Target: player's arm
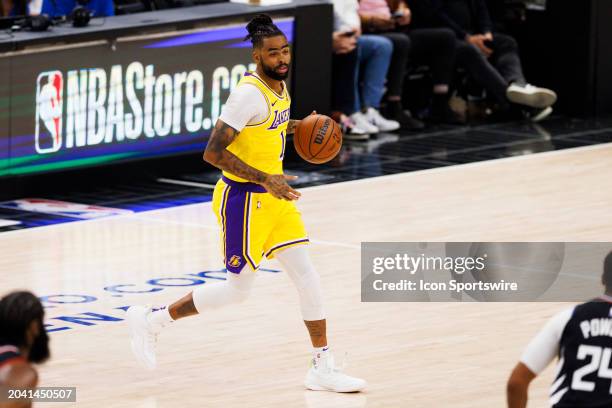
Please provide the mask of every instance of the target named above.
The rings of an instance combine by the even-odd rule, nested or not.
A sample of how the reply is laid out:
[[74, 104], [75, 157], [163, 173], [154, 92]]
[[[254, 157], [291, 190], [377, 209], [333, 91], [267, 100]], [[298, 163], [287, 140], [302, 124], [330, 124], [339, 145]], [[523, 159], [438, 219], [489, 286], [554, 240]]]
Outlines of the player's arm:
[[227, 149], [227, 148], [235, 139], [240, 133], [228, 125], [221, 120], [218, 120], [212, 132], [204, 153], [204, 160], [222, 170], [227, 171], [240, 177], [256, 183], [263, 184], [266, 180], [268, 174], [258, 170], [247, 164], [241, 160]]
[[278, 198], [289, 200], [297, 200], [301, 194], [289, 186], [285, 180], [294, 178], [296, 177], [283, 175], [272, 175], [258, 170], [247, 164], [226, 148], [238, 137], [239, 132], [221, 120], [218, 120], [211, 134], [203, 156], [204, 160], [218, 168], [250, 181], [263, 185], [269, 193]]
[[[294, 134], [295, 132], [295, 130], [301, 121], [301, 120], [290, 119], [288, 122], [286, 133], [289, 135], [290, 134]], [[314, 111], [310, 114], [312, 115], [316, 114], [316, 111]]]
[[536, 376], [526, 365], [520, 362], [515, 367], [507, 383], [507, 398], [508, 408], [524, 408], [527, 406], [529, 385]]
[[289, 135], [290, 134], [294, 134], [295, 132], [295, 130], [301, 121], [302, 120], [298, 120], [290, 119], [288, 122], [286, 133]]
[[[19, 363], [12, 366], [2, 385], [6, 389], [18, 389], [33, 388], [37, 386], [38, 380], [37, 372], [27, 363]], [[30, 408], [32, 405], [30, 401], [22, 400], [23, 401], [0, 402], [0, 407], [5, 408]]]
[[519, 362], [513, 370], [507, 383], [507, 389], [506, 389], [508, 408], [526, 408], [528, 399], [528, 389], [531, 381], [547, 367], [555, 358], [558, 355], [562, 333], [573, 312], [573, 307], [556, 314], [551, 318], [534, 338], [530, 342], [524, 351]]

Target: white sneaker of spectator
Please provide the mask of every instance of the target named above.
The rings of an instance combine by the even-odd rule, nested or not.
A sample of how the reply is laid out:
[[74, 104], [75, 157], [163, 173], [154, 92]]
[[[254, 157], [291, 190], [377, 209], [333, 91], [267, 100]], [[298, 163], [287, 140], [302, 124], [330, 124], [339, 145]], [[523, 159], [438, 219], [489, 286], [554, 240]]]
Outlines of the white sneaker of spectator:
[[385, 132], [392, 131], [396, 130], [400, 128], [400, 124], [398, 121], [392, 120], [387, 119], [382, 116], [379, 111], [369, 106], [365, 114], [367, 120], [381, 131]]
[[555, 92], [549, 89], [537, 87], [530, 84], [520, 85], [513, 83], [507, 88], [506, 93], [507, 98], [512, 102], [530, 107], [542, 109], [553, 105], [557, 101], [557, 96]]
[[379, 133], [379, 128], [370, 122], [365, 114], [359, 111], [354, 113], [350, 117], [353, 122], [354, 122], [356, 127], [362, 130], [368, 134], [374, 134]]
[[370, 135], [364, 130], [360, 128], [353, 122], [351, 118], [343, 114], [342, 114], [340, 118], [340, 125], [345, 139], [350, 140], [368, 140]]

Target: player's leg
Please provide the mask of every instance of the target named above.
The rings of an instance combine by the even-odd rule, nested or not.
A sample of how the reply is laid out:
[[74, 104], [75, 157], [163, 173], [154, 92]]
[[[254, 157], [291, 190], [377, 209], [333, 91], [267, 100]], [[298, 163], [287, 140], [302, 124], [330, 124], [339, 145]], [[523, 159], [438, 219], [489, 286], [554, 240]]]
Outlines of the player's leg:
[[248, 297], [256, 274], [246, 266], [240, 274], [228, 272], [226, 280], [219, 283], [202, 285], [182, 298], [168, 306], [153, 309], [149, 306], [133, 306], [128, 309], [127, 318], [131, 332], [131, 344], [133, 352], [140, 363], [146, 367], [152, 369], [156, 367], [156, 356], [155, 349], [158, 334], [168, 325], [175, 320], [202, 313], [212, 309], [242, 302]]
[[[250, 262], [260, 262], [261, 256], [253, 258], [249, 256], [250, 248], [243, 249], [244, 235], [248, 230], [249, 215], [251, 204], [250, 193], [237, 189], [233, 189], [221, 180], [217, 185], [213, 194], [213, 208], [221, 228], [223, 254], [228, 272], [226, 280], [220, 283], [202, 285], [179, 300], [167, 306], [153, 309], [145, 306], [133, 306], [128, 309], [127, 318], [131, 333], [131, 341], [132, 349], [138, 361], [148, 368], [155, 368], [156, 364], [155, 348], [158, 334], [166, 326], [175, 320], [201, 313], [207, 310], [241, 302], [247, 298], [254, 281], [256, 265]], [[261, 242], [255, 252], [261, 254]]]
[[199, 287], [192, 292], [168, 306], [168, 314], [172, 321], [193, 315], [202, 313], [210, 309], [213, 309], [236, 303], [240, 303], [247, 299], [250, 293], [256, 274], [248, 268], [243, 268], [243, 271], [239, 274], [228, 272], [226, 281], [210, 285], [204, 285]]
[[313, 349], [313, 363], [305, 378], [305, 386], [312, 390], [327, 390], [339, 392], [353, 392], [362, 390], [367, 385], [364, 380], [352, 377], [342, 373], [335, 367], [334, 361], [327, 342], [327, 332], [325, 312], [323, 306], [320, 278], [310, 259], [307, 245], [298, 245], [276, 251], [275, 255], [294, 284], [299, 296], [301, 313], [309, 333]]

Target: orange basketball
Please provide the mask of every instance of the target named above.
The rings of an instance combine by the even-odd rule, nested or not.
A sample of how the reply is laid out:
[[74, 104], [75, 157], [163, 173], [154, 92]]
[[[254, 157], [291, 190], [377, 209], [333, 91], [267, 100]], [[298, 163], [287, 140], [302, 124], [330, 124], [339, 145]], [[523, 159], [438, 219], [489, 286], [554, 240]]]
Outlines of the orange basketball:
[[324, 115], [317, 114], [310, 115], [301, 121], [295, 130], [294, 139], [294, 145], [298, 155], [308, 162], [315, 164], [320, 164], [325, 163], [333, 159], [339, 153], [342, 143], [342, 133], [338, 124], [333, 119]]

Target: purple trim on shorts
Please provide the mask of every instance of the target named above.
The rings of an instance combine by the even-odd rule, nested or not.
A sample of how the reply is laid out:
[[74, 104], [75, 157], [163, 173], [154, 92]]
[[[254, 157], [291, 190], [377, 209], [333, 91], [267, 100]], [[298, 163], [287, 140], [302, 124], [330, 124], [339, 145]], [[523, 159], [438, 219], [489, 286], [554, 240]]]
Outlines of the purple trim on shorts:
[[245, 241], [246, 243], [246, 247], [244, 253], [253, 270], [257, 270], [259, 266], [254, 261], [250, 256], [249, 253], [250, 244], [249, 240], [250, 236], [249, 223], [251, 214], [250, 213], [251, 201], [251, 197], [252, 193], [248, 192], [247, 194], [246, 211], [246, 223], [245, 227], [246, 233]]
[[309, 238], [305, 238], [303, 239], [302, 239], [286, 242], [278, 245], [270, 249], [265, 255], [267, 257], [273, 252], [278, 250], [284, 247], [298, 243], [309, 242]]
[[228, 178], [222, 175], [222, 180], [228, 185], [235, 188], [235, 189], [239, 189], [245, 192], [258, 193], [265, 193], [268, 191], [264, 187], [258, 184], [249, 182], [239, 182]]
[[245, 265], [247, 261], [244, 257], [243, 236], [244, 238], [244, 214], [247, 195], [247, 191], [230, 188], [227, 197], [227, 202], [225, 208], [225, 263], [228, 271], [234, 273], [239, 274]]
[[223, 194], [220, 209], [220, 210], [222, 233], [224, 264], [226, 263], [225, 252], [226, 245], [225, 247], [226, 240], [225, 242], [226, 233], [225, 229], [226, 223], [226, 219], [225, 212], [228, 192], [232, 188], [228, 185], [227, 184], [223, 191]]

